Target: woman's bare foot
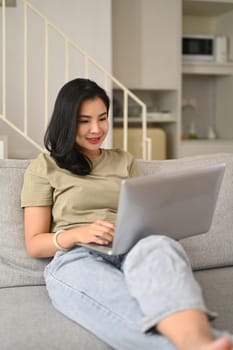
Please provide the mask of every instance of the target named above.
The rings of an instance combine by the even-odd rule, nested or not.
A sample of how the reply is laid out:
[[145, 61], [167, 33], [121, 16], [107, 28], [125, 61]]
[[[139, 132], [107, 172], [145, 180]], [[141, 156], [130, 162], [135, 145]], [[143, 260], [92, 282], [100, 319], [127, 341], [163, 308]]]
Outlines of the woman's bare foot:
[[201, 350], [233, 350], [233, 345], [230, 339], [226, 337], [225, 337], [218, 339], [212, 342], [212, 343], [202, 347]]
[[202, 311], [195, 309], [189, 309], [174, 313], [163, 319], [158, 323], [157, 328], [158, 331], [169, 339], [174, 344], [177, 349], [182, 350], [233, 350], [233, 344], [231, 338], [223, 335], [221, 338], [214, 340], [212, 332], [208, 320], [206, 313]]

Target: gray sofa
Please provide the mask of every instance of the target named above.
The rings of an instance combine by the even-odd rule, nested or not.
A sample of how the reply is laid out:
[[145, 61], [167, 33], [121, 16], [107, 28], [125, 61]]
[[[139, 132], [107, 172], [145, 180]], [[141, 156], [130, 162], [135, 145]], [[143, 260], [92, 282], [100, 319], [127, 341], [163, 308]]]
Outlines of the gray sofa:
[[[1, 350], [27, 350], [31, 349], [74, 350], [110, 349], [110, 347], [85, 330], [56, 311], [51, 304], [46, 292], [43, 276], [43, 270], [48, 261], [47, 259], [34, 259], [29, 257], [25, 250], [23, 232], [23, 212], [20, 206], [20, 193], [24, 172], [29, 162], [28, 160], [0, 160], [0, 310], [0, 328]], [[174, 160], [158, 161], [139, 161], [146, 174], [172, 172], [176, 169], [192, 168], [207, 164], [214, 164], [220, 162], [226, 163], [226, 171], [211, 229], [208, 233], [187, 239], [182, 242], [190, 258], [195, 274], [203, 289], [209, 308], [218, 312], [219, 316], [214, 322], [213, 326], [233, 332], [233, 154], [214, 154]]]

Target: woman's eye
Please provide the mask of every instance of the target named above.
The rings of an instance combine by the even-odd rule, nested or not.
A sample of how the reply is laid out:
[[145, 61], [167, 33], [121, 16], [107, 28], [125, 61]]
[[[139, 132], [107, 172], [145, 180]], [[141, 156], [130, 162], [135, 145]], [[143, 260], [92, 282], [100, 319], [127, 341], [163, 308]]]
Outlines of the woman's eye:
[[88, 120], [79, 120], [79, 123], [88, 123]]

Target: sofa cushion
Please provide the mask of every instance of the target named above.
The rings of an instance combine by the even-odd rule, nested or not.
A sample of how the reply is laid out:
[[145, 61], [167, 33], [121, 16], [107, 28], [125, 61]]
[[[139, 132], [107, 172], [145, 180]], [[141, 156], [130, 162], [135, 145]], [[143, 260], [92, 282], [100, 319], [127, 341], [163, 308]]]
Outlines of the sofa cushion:
[[29, 163], [29, 160], [0, 160], [0, 244], [0, 288], [2, 287], [44, 284], [43, 270], [49, 259], [34, 259], [28, 256], [24, 244], [23, 221], [23, 211], [20, 206], [20, 196], [24, 172]]
[[148, 161], [139, 160], [145, 174], [148, 175], [155, 173], [162, 173], [173, 172], [176, 170], [188, 169], [219, 163], [226, 163], [226, 169], [215, 212], [210, 230], [206, 233], [181, 240], [183, 245], [190, 258], [193, 269], [196, 270], [208, 268], [233, 265], [233, 154], [218, 154], [202, 155], [170, 160], [165, 160], [161, 161], [157, 160], [148, 162]]
[[195, 277], [201, 286], [205, 301], [208, 309], [214, 311], [218, 314], [218, 317], [211, 322], [212, 326], [217, 329], [221, 329], [227, 331], [232, 334], [233, 332], [233, 305], [232, 301], [233, 293], [233, 267], [226, 267], [224, 268], [220, 268], [204, 270], [199, 270], [195, 272]]
[[61, 314], [53, 307], [47, 293], [46, 286], [26, 286], [28, 287], [6, 288], [0, 289], [0, 298], [3, 302], [0, 303], [0, 328], [1, 350], [11, 350], [15, 349], [20, 350], [39, 350], [50, 349], [62, 350], [66, 349], [73, 350], [108, 350], [112, 348], [105, 344], [94, 335]]

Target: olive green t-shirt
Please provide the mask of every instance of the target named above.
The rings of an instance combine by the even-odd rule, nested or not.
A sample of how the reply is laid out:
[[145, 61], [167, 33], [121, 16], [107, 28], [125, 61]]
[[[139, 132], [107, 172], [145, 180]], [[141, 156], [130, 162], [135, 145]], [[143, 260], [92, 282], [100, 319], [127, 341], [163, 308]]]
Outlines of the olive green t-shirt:
[[90, 224], [97, 220], [105, 220], [114, 223], [116, 218], [116, 214], [121, 181], [126, 178], [143, 175], [141, 171], [138, 167], [135, 160], [131, 154], [118, 149], [108, 150], [103, 148], [99, 157], [93, 160], [93, 169], [90, 175], [82, 176], [78, 176], [65, 169], [60, 168], [51, 156], [45, 153], [41, 153], [36, 159], [31, 162], [25, 173], [23, 186], [21, 194], [21, 207], [42, 206], [52, 206], [52, 214], [51, 231], [54, 232], [60, 229], [65, 229]]

